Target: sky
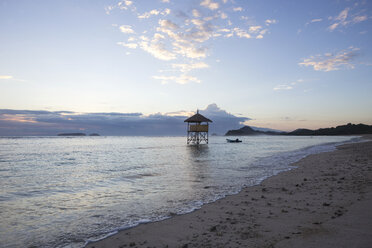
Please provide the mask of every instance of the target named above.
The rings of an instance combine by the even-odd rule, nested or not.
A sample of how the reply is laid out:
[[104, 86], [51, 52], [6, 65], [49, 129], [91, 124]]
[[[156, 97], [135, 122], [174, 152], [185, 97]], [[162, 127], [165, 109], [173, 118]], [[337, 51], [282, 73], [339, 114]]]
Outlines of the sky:
[[289, 131], [299, 128], [314, 129], [352, 123], [372, 124], [372, 2], [364, 0], [351, 1], [331, 0], [327, 1], [267, 0], [258, 1], [238, 0], [128, 0], [124, 1], [110, 0], [51, 1], [43, 0], [0, 0], [0, 135], [52, 135], [60, 131], [98, 131], [110, 135], [168, 135], [178, 134], [185, 129], [183, 120], [198, 109], [210, 119], [214, 118], [214, 131], [221, 134], [230, 129], [248, 125]]

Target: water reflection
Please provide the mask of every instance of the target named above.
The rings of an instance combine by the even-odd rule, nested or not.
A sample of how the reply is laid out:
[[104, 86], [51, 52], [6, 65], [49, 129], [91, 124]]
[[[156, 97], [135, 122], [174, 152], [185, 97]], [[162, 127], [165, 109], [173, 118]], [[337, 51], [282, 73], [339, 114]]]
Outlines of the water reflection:
[[191, 146], [187, 146], [187, 150], [188, 160], [187, 158], [190, 176], [190, 180], [195, 183], [202, 183], [211, 179], [211, 171], [210, 154], [209, 146], [207, 145], [195, 145]]
[[187, 150], [190, 156], [190, 158], [195, 158], [195, 159], [207, 157], [209, 153], [209, 146], [207, 145], [201, 144], [203, 145], [195, 145], [187, 146]]
[[[249, 142], [239, 144], [227, 144], [224, 137], [212, 137], [208, 145], [186, 146], [184, 137], [130, 137], [40, 138], [0, 139], [0, 210], [0, 247], [22, 247], [26, 244], [30, 247], [58, 247], [56, 239], [67, 245], [73, 242], [80, 248], [88, 237], [98, 237], [118, 228], [134, 225], [143, 220], [157, 220], [172, 213], [184, 213], [202, 204], [239, 190], [242, 186], [274, 174], [293, 160], [308, 154], [308, 149], [303, 153], [293, 152], [294, 150], [331, 141], [335, 142], [350, 139], [350, 137], [316, 137], [312, 139], [301, 137], [260, 136], [249, 138]], [[269, 158], [258, 162], [260, 166], [252, 167], [257, 164], [257, 158]]]

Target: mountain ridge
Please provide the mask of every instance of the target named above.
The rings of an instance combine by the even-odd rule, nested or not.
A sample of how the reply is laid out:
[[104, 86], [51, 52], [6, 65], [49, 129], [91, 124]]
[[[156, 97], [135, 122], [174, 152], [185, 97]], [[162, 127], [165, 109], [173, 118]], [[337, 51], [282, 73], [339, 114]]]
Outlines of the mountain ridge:
[[301, 128], [290, 132], [263, 131], [255, 130], [252, 127], [246, 126], [236, 130], [229, 130], [224, 136], [238, 136], [261, 135], [283, 135], [302, 136], [311, 135], [309, 136], [332, 135], [351, 135], [368, 134], [372, 134], [372, 125], [358, 124], [353, 124], [349, 123], [347, 124], [334, 127], [326, 128], [322, 128], [315, 130]]

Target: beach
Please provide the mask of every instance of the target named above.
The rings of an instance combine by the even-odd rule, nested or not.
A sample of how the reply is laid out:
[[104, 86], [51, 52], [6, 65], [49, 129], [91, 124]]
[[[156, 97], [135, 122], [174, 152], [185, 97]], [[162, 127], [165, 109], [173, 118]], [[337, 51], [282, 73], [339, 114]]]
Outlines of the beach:
[[[369, 247], [372, 242], [372, 214], [370, 210], [372, 206], [372, 141], [349, 144], [338, 146], [336, 151], [310, 155], [293, 164], [294, 169], [286, 171], [265, 180], [259, 185], [245, 188], [238, 194], [229, 196], [203, 206], [199, 209], [188, 214], [174, 216], [163, 221], [141, 224], [136, 227], [122, 231], [105, 239], [87, 244], [87, 248], [112, 247], [300, 247]], [[372, 139], [369, 135], [364, 139]]]

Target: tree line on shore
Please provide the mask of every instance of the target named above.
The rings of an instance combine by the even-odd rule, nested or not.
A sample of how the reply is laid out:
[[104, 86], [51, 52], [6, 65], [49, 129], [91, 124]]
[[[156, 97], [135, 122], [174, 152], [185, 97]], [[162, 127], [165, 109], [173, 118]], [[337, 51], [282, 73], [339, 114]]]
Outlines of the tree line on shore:
[[349, 135], [368, 134], [372, 134], [372, 125], [358, 124], [353, 124], [349, 123], [350, 124], [335, 127], [327, 128], [323, 128], [315, 130], [305, 129], [297, 129], [293, 131], [289, 132], [273, 131], [263, 131], [255, 130], [249, 126], [245, 126], [239, 129], [235, 130], [229, 130], [224, 136], [237, 136], [260, 135], [283, 135], [306, 136], [330, 135]]

